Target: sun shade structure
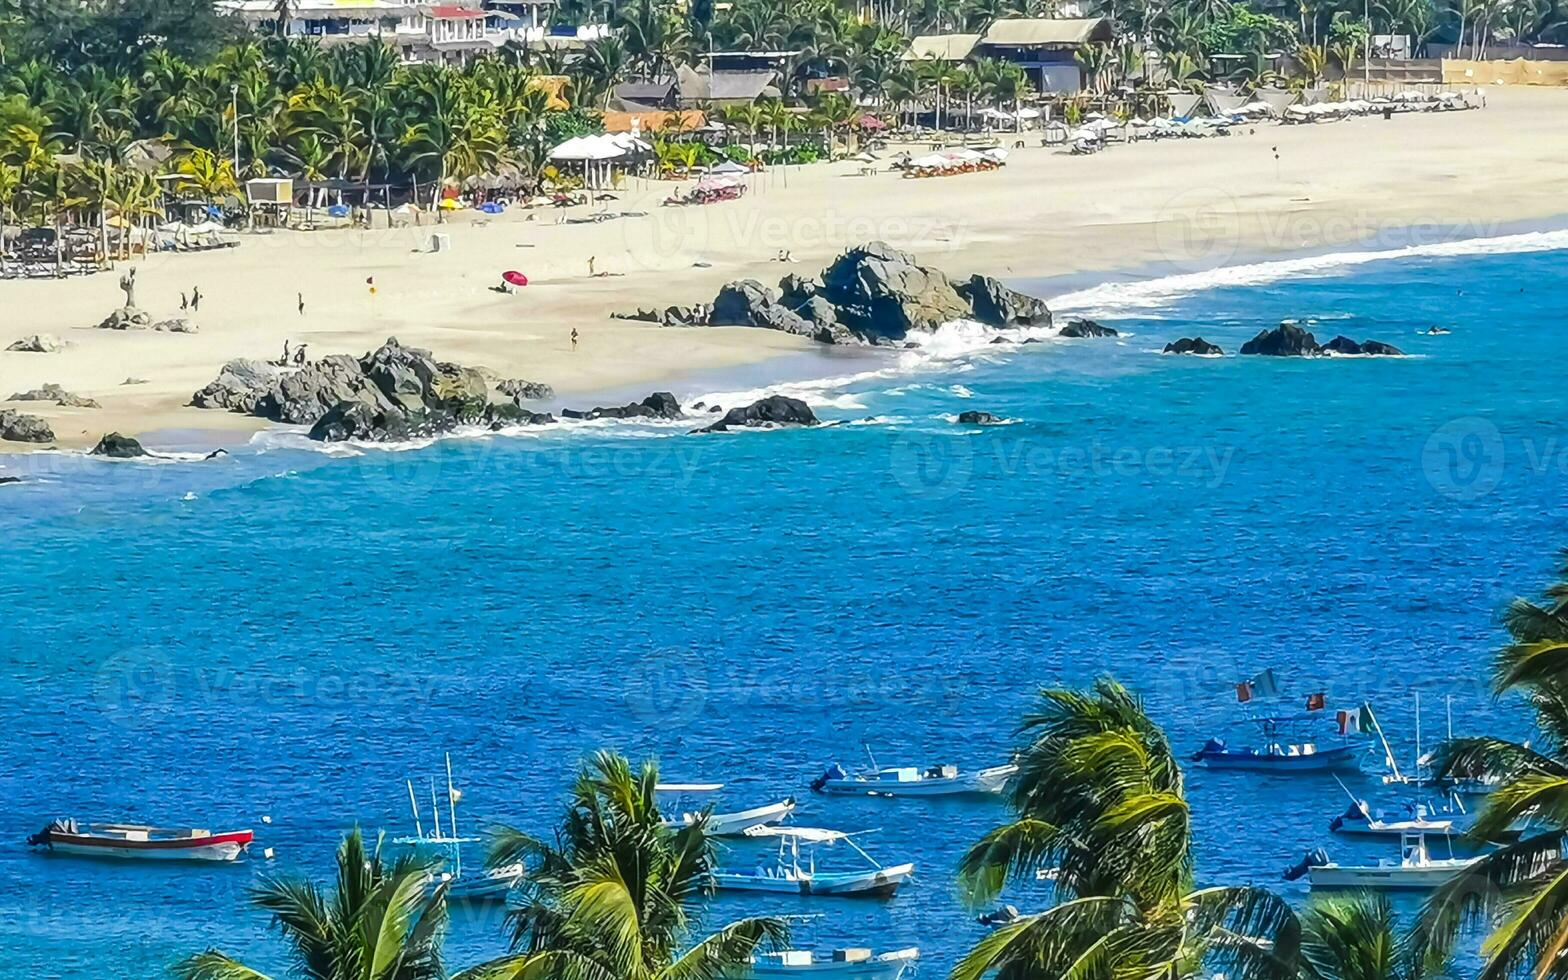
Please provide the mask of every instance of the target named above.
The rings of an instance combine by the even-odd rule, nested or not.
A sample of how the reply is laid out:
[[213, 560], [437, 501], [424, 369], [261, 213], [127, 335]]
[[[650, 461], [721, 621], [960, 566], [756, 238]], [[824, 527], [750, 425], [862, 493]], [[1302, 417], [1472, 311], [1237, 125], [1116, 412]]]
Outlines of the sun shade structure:
[[1110, 23], [1104, 18], [1089, 18], [1063, 19], [1036, 18], [996, 20], [978, 42], [984, 47], [1075, 47], [1095, 41], [1108, 41], [1113, 38]]
[[961, 62], [967, 59], [981, 38], [980, 34], [966, 34], [953, 34], [924, 35], [913, 38], [907, 51], [901, 56], [901, 60], [908, 62], [921, 61]]

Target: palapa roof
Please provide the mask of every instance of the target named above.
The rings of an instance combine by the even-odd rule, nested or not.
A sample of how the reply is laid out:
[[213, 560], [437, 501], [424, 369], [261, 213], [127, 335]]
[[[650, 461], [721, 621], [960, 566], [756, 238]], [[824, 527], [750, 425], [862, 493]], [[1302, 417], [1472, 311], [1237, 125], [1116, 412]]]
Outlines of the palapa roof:
[[939, 34], [915, 36], [911, 41], [909, 48], [902, 56], [903, 61], [939, 61], [958, 62], [967, 59], [981, 38], [981, 34]]
[[1104, 17], [1068, 19], [1032, 18], [1010, 18], [995, 21], [980, 40], [982, 46], [1017, 47], [1076, 46], [1098, 40], [1110, 40], [1112, 35], [1110, 24]]
[[680, 100], [687, 102], [730, 101], [754, 101], [764, 96], [778, 94], [773, 85], [775, 73], [771, 71], [699, 71], [683, 65], [677, 69], [677, 84]]

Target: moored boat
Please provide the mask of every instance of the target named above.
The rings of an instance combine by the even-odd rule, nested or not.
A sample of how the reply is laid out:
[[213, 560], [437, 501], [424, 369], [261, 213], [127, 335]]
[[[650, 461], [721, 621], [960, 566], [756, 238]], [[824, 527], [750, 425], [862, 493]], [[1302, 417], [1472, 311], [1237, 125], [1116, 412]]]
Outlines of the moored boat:
[[[705, 832], [710, 836], [742, 836], [755, 827], [779, 823], [789, 817], [796, 808], [796, 802], [791, 796], [780, 801], [737, 811], [707, 813]], [[692, 794], [716, 792], [724, 787], [722, 783], [659, 783], [655, 788], [657, 792], [668, 794]], [[665, 818], [665, 825], [676, 829], [695, 824], [706, 811], [700, 810], [683, 810], [679, 815]]]
[[911, 766], [880, 767], [866, 746], [871, 768], [852, 772], [835, 763], [809, 785], [813, 792], [856, 795], [928, 797], [1000, 793], [1019, 769], [1012, 763], [967, 772], [952, 764], [939, 764], [925, 767]]
[[[817, 895], [869, 897], [890, 897], [914, 874], [914, 863], [906, 863], [885, 867], [880, 865], [845, 832], [813, 828], [764, 826], [753, 829], [747, 836], [778, 839], [780, 848], [773, 864], [761, 863], [754, 869], [719, 868], [710, 873], [714, 890], [749, 891]], [[842, 842], [864, 859], [869, 867], [848, 871], [819, 871], [816, 866], [816, 848], [820, 845], [831, 846]]]
[[1306, 875], [1310, 887], [1317, 890], [1333, 890], [1356, 889], [1386, 891], [1428, 891], [1439, 888], [1479, 859], [1472, 857], [1432, 858], [1428, 851], [1425, 834], [1407, 833], [1401, 837], [1401, 856], [1396, 860], [1387, 858], [1375, 865], [1343, 865], [1328, 861], [1320, 852], [1310, 855], [1284, 875], [1288, 881]]
[[127, 824], [87, 824], [84, 830], [73, 818], [54, 821], [26, 840], [28, 844], [56, 854], [124, 859], [160, 860], [183, 860], [229, 862], [237, 859], [246, 852], [254, 837], [250, 829], [218, 832], [194, 828], [164, 828]]
[[460, 836], [457, 827], [456, 804], [463, 796], [453, 783], [450, 753], [445, 756], [448, 820], [447, 831], [443, 833], [440, 808], [433, 779], [430, 785], [430, 801], [434, 832], [426, 834], [411, 779], [406, 782], [415, 830], [414, 836], [394, 838], [392, 843], [420, 850], [436, 850], [443, 854], [446, 866], [430, 875], [434, 882], [446, 885], [448, 900], [456, 902], [506, 902], [514, 888], [522, 881], [527, 869], [519, 863], [497, 868], [485, 868], [475, 871], [465, 869], [463, 859], [463, 844], [481, 844], [481, 838]]
[[918, 947], [909, 947], [880, 954], [864, 948], [839, 949], [820, 956], [808, 950], [788, 950], [759, 954], [753, 958], [749, 967], [730, 974], [733, 980], [749, 980], [753, 978], [788, 977], [827, 977], [845, 980], [898, 980], [919, 957]]
[[[1346, 729], [1346, 712], [1339, 712], [1340, 744], [1321, 746], [1307, 733], [1326, 709], [1327, 698], [1324, 692], [1313, 692], [1305, 698], [1305, 712], [1289, 714], [1273, 713], [1251, 716], [1246, 719], [1259, 727], [1260, 741], [1254, 746], [1232, 747], [1222, 738], [1211, 738], [1191, 757], [1191, 761], [1208, 769], [1242, 771], [1288, 775], [1359, 770], [1363, 746], [1349, 741], [1352, 731]], [[1237, 701], [1251, 710], [1256, 698], [1278, 699], [1279, 694], [1272, 670], [1265, 671], [1236, 685]]]

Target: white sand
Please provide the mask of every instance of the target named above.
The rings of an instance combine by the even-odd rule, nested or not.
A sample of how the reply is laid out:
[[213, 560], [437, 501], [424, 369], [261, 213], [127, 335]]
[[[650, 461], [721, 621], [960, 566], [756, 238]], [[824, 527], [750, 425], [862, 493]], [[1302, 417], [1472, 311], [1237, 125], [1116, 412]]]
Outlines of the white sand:
[[[708, 300], [724, 281], [747, 276], [773, 282], [787, 270], [813, 274], [846, 245], [880, 237], [954, 273], [1020, 277], [1159, 267], [1187, 271], [1254, 257], [1368, 240], [1390, 247], [1443, 237], [1486, 237], [1512, 222], [1554, 218], [1562, 213], [1561, 161], [1568, 157], [1568, 91], [1494, 88], [1485, 111], [1408, 115], [1293, 127], [1266, 125], [1227, 138], [1150, 142], [1080, 157], [1040, 147], [1037, 135], [1000, 172], [921, 180], [856, 175], [855, 162], [794, 168], [754, 178], [745, 199], [704, 207], [659, 207], [675, 184], [640, 184], [606, 206], [613, 211], [646, 211], [649, 215], [575, 226], [560, 221], [598, 208], [514, 210], [483, 226], [457, 220], [441, 228], [454, 244], [450, 253], [425, 252], [431, 228], [245, 235], [240, 249], [158, 256], [138, 263], [138, 303], [157, 318], [177, 315], [180, 293], [198, 285], [203, 295], [196, 336], [91, 329], [121, 301], [117, 272], [55, 280], [0, 281], [0, 348], [32, 332], [54, 333], [72, 346], [56, 354], [0, 353], [0, 396], [53, 381], [103, 403], [100, 410], [9, 403], [49, 419], [63, 447], [90, 445], [110, 429], [133, 434], [168, 428], [250, 430], [263, 422], [183, 406], [232, 356], [275, 358], [285, 340], [308, 343], [310, 356], [364, 352], [391, 335], [453, 360], [551, 384], [566, 395], [663, 382], [810, 348], [807, 341], [747, 328], [669, 328], [607, 319], [611, 311]], [[508, 268], [524, 271], [532, 283], [514, 296], [488, 290]], [[588, 278], [589, 256], [612, 277]], [[772, 260], [781, 248], [793, 252], [792, 267]], [[582, 337], [577, 351], [568, 342], [574, 325]], [[296, 313], [296, 294], [303, 292], [307, 310]], [[6, 442], [5, 452], [37, 448]], [[131, 375], [149, 383], [124, 387]]]

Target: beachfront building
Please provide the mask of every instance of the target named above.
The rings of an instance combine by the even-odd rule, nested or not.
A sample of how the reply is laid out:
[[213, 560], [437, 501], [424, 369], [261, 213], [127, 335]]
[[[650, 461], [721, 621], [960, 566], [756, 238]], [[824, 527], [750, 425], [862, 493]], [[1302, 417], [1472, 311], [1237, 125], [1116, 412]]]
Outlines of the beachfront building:
[[464, 64], [480, 53], [492, 52], [507, 41], [507, 31], [492, 29], [487, 12], [476, 4], [443, 3], [432, 5], [409, 5], [409, 15], [398, 26], [397, 42], [404, 61], [410, 63]]
[[[289, 5], [290, 18], [285, 31], [290, 36], [310, 38], [322, 44], [363, 41], [375, 38], [391, 43], [408, 11], [409, 7], [397, 0], [297, 0]], [[217, 0], [218, 11], [236, 16], [252, 28], [275, 23], [279, 6], [274, 0]]]
[[656, 79], [621, 83], [613, 91], [613, 98], [621, 108], [631, 111], [650, 109], [681, 109], [712, 106], [747, 105], [761, 99], [778, 98], [777, 73], [771, 69], [751, 70], [714, 69], [704, 65], [695, 68], [683, 65], [677, 67], [674, 75]]
[[1021, 67], [1039, 91], [1048, 94], [1076, 95], [1086, 87], [1086, 75], [1076, 56], [1079, 49], [1088, 44], [1113, 41], [1114, 33], [1110, 21], [1103, 17], [1063, 18], [1007, 18], [995, 20], [983, 34], [961, 33], [916, 36], [902, 57], [905, 62], [931, 61], [961, 63], [990, 58], [1011, 62]]

